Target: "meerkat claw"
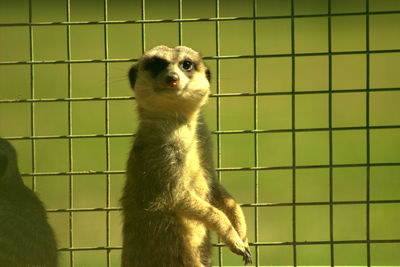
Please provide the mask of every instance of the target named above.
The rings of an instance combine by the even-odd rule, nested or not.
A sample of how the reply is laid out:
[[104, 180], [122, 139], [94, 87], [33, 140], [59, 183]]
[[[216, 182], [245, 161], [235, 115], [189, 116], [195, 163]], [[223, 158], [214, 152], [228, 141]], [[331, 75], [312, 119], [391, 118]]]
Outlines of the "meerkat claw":
[[252, 258], [251, 253], [249, 247], [247, 247], [246, 246], [245, 251], [243, 255], [243, 259], [245, 263], [245, 265], [250, 264], [252, 264]]

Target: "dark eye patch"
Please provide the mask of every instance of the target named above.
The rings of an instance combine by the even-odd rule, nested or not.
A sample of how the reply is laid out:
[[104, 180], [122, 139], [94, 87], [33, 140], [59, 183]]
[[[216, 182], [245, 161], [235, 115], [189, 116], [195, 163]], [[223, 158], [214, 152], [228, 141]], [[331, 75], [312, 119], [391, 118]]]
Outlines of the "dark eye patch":
[[166, 69], [166, 68], [169, 64], [169, 62], [164, 59], [155, 56], [155, 57], [150, 58], [146, 63], [145, 61], [144, 69], [150, 71], [151, 73], [154, 77], [161, 73], [162, 71]]

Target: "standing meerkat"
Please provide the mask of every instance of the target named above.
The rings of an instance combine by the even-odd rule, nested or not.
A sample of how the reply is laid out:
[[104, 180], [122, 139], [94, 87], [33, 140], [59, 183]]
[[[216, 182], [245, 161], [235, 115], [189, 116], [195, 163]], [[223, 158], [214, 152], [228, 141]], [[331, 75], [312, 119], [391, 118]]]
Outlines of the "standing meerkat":
[[122, 267], [138, 266], [143, 267], [163, 266], [167, 267], [198, 267], [211, 266], [211, 247], [209, 230], [215, 231], [233, 252], [242, 256], [245, 264], [252, 262], [246, 234], [246, 225], [242, 209], [216, 179], [212, 155], [212, 146], [211, 137], [201, 113], [202, 106], [206, 103], [210, 90], [210, 73], [199, 53], [187, 47], [179, 46], [173, 48], [158, 46], [146, 52], [130, 70], [129, 75], [131, 85], [135, 93], [139, 118], [139, 125], [127, 165], [127, 178], [121, 201], [123, 212], [123, 238]]

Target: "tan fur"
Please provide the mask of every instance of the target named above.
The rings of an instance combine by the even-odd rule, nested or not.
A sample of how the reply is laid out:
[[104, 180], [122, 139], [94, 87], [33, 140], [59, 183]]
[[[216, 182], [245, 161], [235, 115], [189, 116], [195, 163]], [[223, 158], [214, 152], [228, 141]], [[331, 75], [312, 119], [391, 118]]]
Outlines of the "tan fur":
[[[171, 267], [190, 266], [198, 267], [211, 266], [211, 248], [209, 230], [215, 231], [233, 252], [242, 256], [246, 264], [252, 262], [246, 235], [246, 226], [244, 216], [240, 207], [223, 187], [218, 183], [213, 166], [211, 137], [200, 111], [201, 107], [206, 103], [209, 92], [209, 82], [207, 78], [207, 68], [199, 54], [188, 47], [169, 48], [165, 46], [157, 46], [144, 54], [136, 65], [131, 68], [130, 77], [137, 101], [140, 123], [127, 165], [127, 178], [121, 202], [123, 209], [123, 240], [122, 267], [138, 266], [142, 267], [165, 266]], [[165, 76], [175, 72], [179, 77], [179, 83], [173, 86], [166, 83]], [[194, 63], [192, 71], [185, 70], [182, 66], [184, 59]], [[158, 69], [158, 65], [148, 63], [154, 56], [162, 59], [160, 64], [165, 67]]]

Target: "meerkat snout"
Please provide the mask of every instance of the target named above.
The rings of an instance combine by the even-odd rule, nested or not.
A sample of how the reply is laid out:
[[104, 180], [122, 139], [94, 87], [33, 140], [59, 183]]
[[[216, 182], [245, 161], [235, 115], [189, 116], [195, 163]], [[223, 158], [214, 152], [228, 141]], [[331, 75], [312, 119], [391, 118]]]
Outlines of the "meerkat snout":
[[166, 79], [167, 84], [171, 87], [177, 87], [179, 83], [179, 75], [177, 73], [172, 71], [167, 74]]

